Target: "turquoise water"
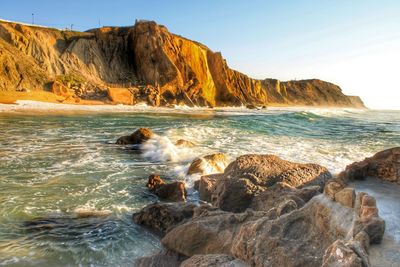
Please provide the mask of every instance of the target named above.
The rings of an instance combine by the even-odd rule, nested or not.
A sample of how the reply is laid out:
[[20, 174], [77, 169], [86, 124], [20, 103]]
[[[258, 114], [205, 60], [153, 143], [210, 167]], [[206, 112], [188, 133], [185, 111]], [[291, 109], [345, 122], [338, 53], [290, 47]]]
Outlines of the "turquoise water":
[[[318, 163], [325, 166], [333, 173], [337, 173], [350, 163], [363, 158], [383, 149], [400, 145], [400, 112], [390, 111], [322, 110], [284, 110], [250, 111], [235, 109], [231, 110], [183, 110], [158, 113], [154, 111], [147, 113], [72, 113], [48, 115], [29, 113], [0, 113], [0, 265], [11, 266], [28, 266], [32, 265], [49, 266], [131, 266], [136, 258], [154, 253], [161, 247], [156, 236], [131, 223], [131, 214], [157, 199], [146, 190], [145, 185], [148, 175], [152, 173], [160, 173], [172, 179], [185, 180], [190, 185], [194, 177], [185, 177], [184, 172], [195, 157], [215, 152], [224, 152], [232, 159], [245, 153], [271, 153], [292, 161]], [[128, 134], [139, 127], [149, 127], [158, 135], [145, 146], [144, 154], [112, 144], [119, 136]], [[172, 143], [181, 138], [194, 142], [197, 146], [192, 149], [175, 147]], [[191, 199], [196, 199], [196, 195], [192, 192]]]

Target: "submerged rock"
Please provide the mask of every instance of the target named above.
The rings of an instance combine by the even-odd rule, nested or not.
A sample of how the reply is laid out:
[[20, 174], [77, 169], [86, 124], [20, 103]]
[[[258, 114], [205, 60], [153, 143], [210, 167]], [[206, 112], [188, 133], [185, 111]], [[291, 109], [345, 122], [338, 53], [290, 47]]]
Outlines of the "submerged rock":
[[347, 166], [345, 170], [338, 176], [344, 179], [364, 179], [367, 177], [376, 177], [383, 180], [395, 183], [400, 184], [400, 147], [395, 147], [390, 149], [384, 150], [377, 153], [373, 156], [362, 161], [353, 163]]
[[195, 145], [195, 144], [189, 141], [182, 139], [180, 139], [176, 141], [175, 146], [184, 147], [191, 148], [189, 147], [194, 147]]
[[316, 185], [322, 188], [327, 180], [332, 177], [326, 168], [316, 164], [303, 164], [295, 163], [283, 160], [276, 156], [272, 155], [246, 155], [239, 157], [226, 168], [222, 177], [218, 180], [212, 194], [212, 203], [223, 210], [230, 211], [239, 212], [243, 211], [251, 205], [253, 198], [278, 182], [282, 182], [293, 187], [303, 187], [311, 185]]
[[132, 133], [131, 135], [127, 136], [123, 136], [117, 139], [116, 144], [125, 145], [131, 144], [133, 145], [137, 145], [142, 144], [151, 138], [154, 134], [150, 129], [146, 128], [139, 128], [139, 129]]
[[205, 174], [220, 173], [224, 171], [229, 162], [225, 154], [221, 153], [217, 153], [215, 154], [207, 155], [203, 157], [198, 158], [193, 161], [189, 167], [187, 174], [190, 175], [197, 173], [201, 174]]
[[186, 201], [187, 192], [185, 187], [185, 183], [184, 182], [180, 182], [178, 181], [167, 184], [163, 181], [159, 175], [150, 175], [148, 181], [147, 186], [152, 193], [153, 193], [162, 199], [164, 199], [174, 201]]

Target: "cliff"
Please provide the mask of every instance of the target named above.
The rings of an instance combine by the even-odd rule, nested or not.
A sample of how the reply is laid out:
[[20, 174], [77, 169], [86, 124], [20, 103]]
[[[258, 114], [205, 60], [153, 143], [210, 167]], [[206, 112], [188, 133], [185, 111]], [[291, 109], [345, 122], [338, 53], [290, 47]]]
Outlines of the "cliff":
[[0, 21], [0, 100], [12, 95], [16, 95], [25, 99], [35, 99], [40, 95], [46, 95], [48, 100], [71, 103], [87, 103], [87, 101], [99, 101], [105, 103], [113, 103], [134, 104], [142, 101], [155, 106], [177, 104], [204, 106], [279, 105], [297, 105], [355, 107], [364, 107], [361, 99], [344, 95], [339, 87], [333, 84], [319, 80], [308, 80], [281, 82], [273, 79], [257, 80], [229, 68], [221, 53], [214, 52], [201, 44], [171, 33], [164, 27], [153, 22], [141, 21], [130, 27], [105, 27], [84, 32], [66, 31]]

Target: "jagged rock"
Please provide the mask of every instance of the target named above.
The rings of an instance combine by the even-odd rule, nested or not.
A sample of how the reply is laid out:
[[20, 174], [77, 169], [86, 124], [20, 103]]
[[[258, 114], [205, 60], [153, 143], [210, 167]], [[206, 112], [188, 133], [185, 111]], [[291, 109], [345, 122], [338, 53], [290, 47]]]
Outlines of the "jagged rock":
[[189, 167], [187, 174], [190, 175], [197, 173], [204, 174], [220, 173], [224, 171], [224, 170], [228, 164], [229, 163], [227, 157], [222, 153], [217, 153], [215, 154], [207, 155], [203, 157], [195, 159], [191, 164]]
[[353, 163], [347, 166], [345, 170], [339, 176], [345, 179], [364, 179], [369, 176], [376, 177], [383, 180], [391, 182], [400, 184], [400, 147], [395, 147], [390, 149], [384, 150], [377, 153], [373, 156], [362, 161]]
[[201, 212], [197, 211], [191, 220], [179, 225], [168, 232], [162, 240], [162, 244], [169, 249], [189, 257], [198, 254], [225, 254], [230, 255], [230, 252], [233, 240], [237, 234], [242, 224], [249, 221], [253, 221], [263, 217], [267, 214], [263, 212], [254, 212], [250, 210], [240, 214], [235, 214], [218, 210], [213, 210], [211, 207], [201, 208]]
[[171, 229], [180, 223], [192, 217], [195, 209], [196, 205], [192, 203], [157, 203], [151, 204], [145, 207], [141, 210], [133, 215], [133, 221], [138, 224], [147, 227], [160, 234], [164, 235]]
[[344, 188], [335, 194], [335, 201], [343, 205], [351, 208], [354, 207], [354, 204], [356, 196], [354, 188]]
[[195, 255], [184, 261], [182, 263], [179, 267], [194, 267], [192, 266], [201, 267], [247, 267], [248, 265], [242, 261], [231, 256], [223, 254], [207, 254], [205, 255]]
[[279, 157], [272, 155], [245, 155], [239, 157], [226, 168], [222, 177], [218, 181], [212, 195], [212, 203], [223, 210], [230, 211], [239, 212], [243, 211], [251, 205], [253, 198], [278, 182], [283, 182], [294, 187], [304, 187], [310, 185], [317, 185], [322, 188], [327, 180], [331, 178], [331, 175], [327, 169], [317, 164], [304, 164], [294, 163], [280, 159]]
[[196, 146], [195, 145], [195, 144], [189, 141], [182, 139], [180, 139], [176, 141], [175, 145], [181, 147], [188, 147], [188, 148]]
[[136, 144], [134, 145], [142, 144], [148, 140], [154, 135], [152, 131], [150, 129], [146, 128], [140, 128], [134, 132], [129, 136], [124, 136], [119, 138], [116, 142], [116, 144], [126, 145], [129, 144]]
[[363, 267], [361, 258], [350, 248], [345, 244], [343, 240], [337, 240], [328, 248], [324, 256], [322, 267]]
[[167, 184], [163, 181], [159, 175], [150, 175], [148, 181], [147, 186], [152, 193], [153, 193], [162, 199], [164, 199], [174, 201], [186, 201], [187, 192], [186, 189], [185, 184], [184, 182], [180, 182], [178, 181]]

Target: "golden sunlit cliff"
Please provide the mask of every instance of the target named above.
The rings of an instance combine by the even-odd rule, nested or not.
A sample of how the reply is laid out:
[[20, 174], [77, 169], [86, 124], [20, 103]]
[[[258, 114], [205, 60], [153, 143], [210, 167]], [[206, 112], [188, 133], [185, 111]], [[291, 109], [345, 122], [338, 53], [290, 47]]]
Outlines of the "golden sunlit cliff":
[[73, 103], [85, 103], [134, 104], [142, 102], [155, 106], [181, 105], [198, 106], [239, 106], [244, 105], [257, 106], [274, 105], [364, 107], [363, 103], [359, 97], [345, 96], [337, 85], [315, 79], [283, 82], [273, 79], [257, 80], [229, 68], [221, 53], [212, 51], [205, 46], [169, 32], [165, 27], [149, 21], [140, 21], [131, 27], [105, 27], [84, 32], [67, 31], [26, 25], [4, 21], [0, 21], [0, 102], [5, 99], [27, 99]]

